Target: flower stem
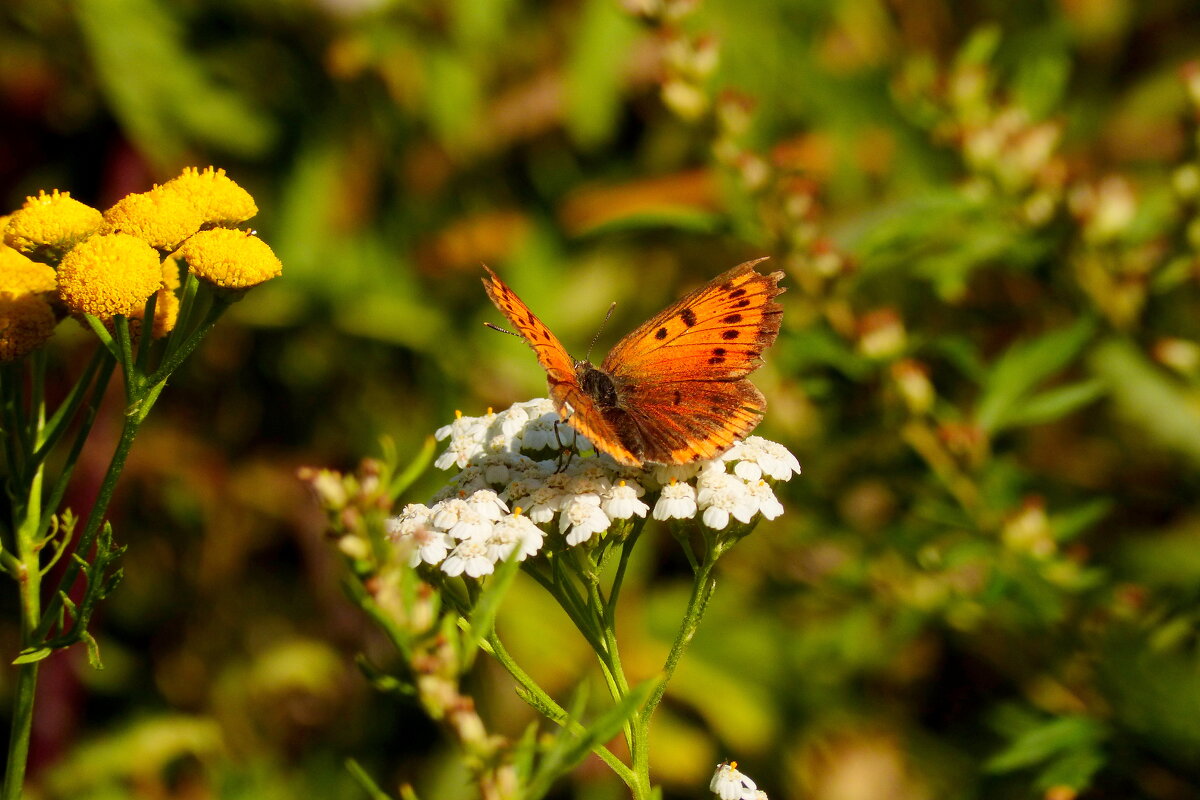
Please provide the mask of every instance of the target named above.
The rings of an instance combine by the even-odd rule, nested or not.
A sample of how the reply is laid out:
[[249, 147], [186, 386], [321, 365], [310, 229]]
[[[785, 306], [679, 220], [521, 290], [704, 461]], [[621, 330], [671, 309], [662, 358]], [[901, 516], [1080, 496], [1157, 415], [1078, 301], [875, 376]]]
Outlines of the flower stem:
[[[649, 797], [649, 741], [650, 725], [654, 712], [664, 695], [667, 686], [680, 659], [695, 635], [715, 586], [715, 578], [713, 571], [719, 552], [710, 539], [705, 537], [706, 545], [702, 560], [696, 563], [692, 592], [681, 624], [663, 667], [660, 681], [634, 720], [632, 752], [633, 769], [640, 782], [644, 782], [645, 796]], [[635, 797], [639, 796], [635, 790]]]
[[7, 756], [7, 765], [3, 787], [0, 791], [0, 800], [21, 800], [31, 735], [35, 693], [39, 663], [22, 663], [18, 668], [12, 717], [11, 734]]
[[[109, 503], [139, 427], [153, 400], [149, 401], [139, 414], [125, 417], [122, 433], [102, 482], [96, 499], [90, 511], [83, 531], [74, 552], [84, 559], [94, 543], [103, 521]], [[46, 611], [36, 629], [34, 639], [39, 640], [45, 637], [57, 617], [62, 601], [62, 595], [68, 592], [78, 576], [81, 566], [79, 560], [71, 559], [67, 563], [55, 593], [48, 599]]]
[[[520, 667], [504, 647], [494, 630], [486, 639], [484, 645], [488, 651], [526, 692], [554, 715], [547, 717], [557, 724], [566, 726], [572, 733], [581, 734], [586, 730], [583, 725], [577, 722], [568, 722], [568, 713]], [[630, 768], [605, 747], [601, 745], [592, 750], [627, 786], [634, 787], [634, 776]]]
[[[40, 641], [35, 629], [41, 617], [40, 598], [41, 589], [40, 540], [39, 532], [44, 472], [43, 466], [39, 463], [34, 468], [28, 487], [28, 494], [16, 525], [15, 535], [19, 564], [17, 568], [20, 599], [22, 646], [29, 649]], [[1, 799], [6, 800], [19, 800], [22, 794], [31, 735], [38, 668], [37, 661], [18, 664], [18, 673], [6, 770]], [[40, 437], [45, 415], [39, 407], [32, 410], [35, 427], [33, 439]], [[41, 397], [40, 390], [34, 396]]]
[[147, 385], [162, 384], [195, 349], [199, 343], [213, 328], [221, 316], [229, 306], [229, 302], [215, 297], [212, 304], [200, 325], [173, 351], [168, 350], [158, 368], [146, 381]]

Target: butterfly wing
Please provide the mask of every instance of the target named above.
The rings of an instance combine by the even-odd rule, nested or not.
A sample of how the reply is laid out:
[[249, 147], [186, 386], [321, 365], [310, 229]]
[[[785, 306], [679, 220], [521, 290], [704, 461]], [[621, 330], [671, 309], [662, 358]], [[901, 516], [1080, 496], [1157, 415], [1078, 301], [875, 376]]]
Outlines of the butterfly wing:
[[513, 291], [489, 268], [484, 267], [488, 276], [482, 280], [488, 296], [515, 329], [534, 351], [539, 363], [546, 372], [550, 395], [559, 414], [596, 446], [624, 465], [640, 465], [640, 461], [623, 445], [611, 421], [607, 419], [593, 399], [582, 390], [574, 362], [559, 340]]
[[773, 299], [785, 290], [778, 286], [782, 271], [763, 275], [753, 269], [760, 259], [740, 264], [677, 301], [622, 339], [608, 355], [600, 368], [611, 377], [620, 396], [620, 404], [641, 436], [642, 458], [671, 465], [713, 457], [750, 432], [761, 421], [766, 405], [764, 397], [745, 377], [762, 363], [761, 353], [775, 341], [781, 325], [782, 307]]

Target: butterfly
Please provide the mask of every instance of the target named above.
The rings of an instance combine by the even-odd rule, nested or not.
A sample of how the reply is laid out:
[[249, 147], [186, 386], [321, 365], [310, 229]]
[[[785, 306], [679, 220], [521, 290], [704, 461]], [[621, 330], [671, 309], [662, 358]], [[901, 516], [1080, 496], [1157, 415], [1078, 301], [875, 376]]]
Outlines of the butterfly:
[[782, 307], [772, 299], [786, 290], [777, 286], [785, 273], [777, 271], [763, 276], [754, 269], [762, 258], [734, 267], [674, 303], [621, 339], [598, 368], [586, 360], [574, 361], [557, 338], [489, 267], [483, 282], [490, 299], [529, 344], [547, 375], [550, 396], [561, 416], [599, 450], [625, 466], [641, 467], [644, 462], [684, 464], [717, 456], [755, 428], [763, 418], [767, 401], [746, 377], [762, 363], [761, 353], [775, 341], [781, 325]]

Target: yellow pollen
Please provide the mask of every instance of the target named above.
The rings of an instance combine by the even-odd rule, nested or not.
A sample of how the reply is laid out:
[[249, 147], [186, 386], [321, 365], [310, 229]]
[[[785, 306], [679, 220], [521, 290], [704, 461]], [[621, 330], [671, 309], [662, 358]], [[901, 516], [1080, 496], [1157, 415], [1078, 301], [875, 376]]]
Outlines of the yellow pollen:
[[463, 415], [462, 411], [456, 408], [455, 413], [455, 417], [456, 419], [460, 419]]
[[736, 770], [738, 762], [734, 761], [730, 761], [729, 765], [732, 770]]
[[524, 512], [521, 506], [515, 506], [513, 512], [513, 516], [518, 517]]
[[675, 478], [671, 478], [670, 481], [670, 485], [676, 485], [677, 481], [677, 479]]
[[489, 406], [487, 409], [487, 413], [489, 416], [493, 414], [494, 413], [493, 409], [494, 408]]
[[624, 481], [623, 479], [618, 482], [618, 486], [623, 487], [627, 485], [625, 479]]

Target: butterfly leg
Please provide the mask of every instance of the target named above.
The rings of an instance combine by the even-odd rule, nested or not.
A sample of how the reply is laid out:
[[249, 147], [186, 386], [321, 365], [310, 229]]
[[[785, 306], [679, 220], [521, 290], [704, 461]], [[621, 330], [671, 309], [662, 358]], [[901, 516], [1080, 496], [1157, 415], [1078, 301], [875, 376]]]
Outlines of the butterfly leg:
[[565, 445], [559, 433], [559, 425], [565, 423], [559, 420], [555, 420], [554, 425], [555, 438], [558, 443], [559, 455], [559, 465], [555, 472], [564, 472], [569, 465], [574, 455], [574, 449]]

